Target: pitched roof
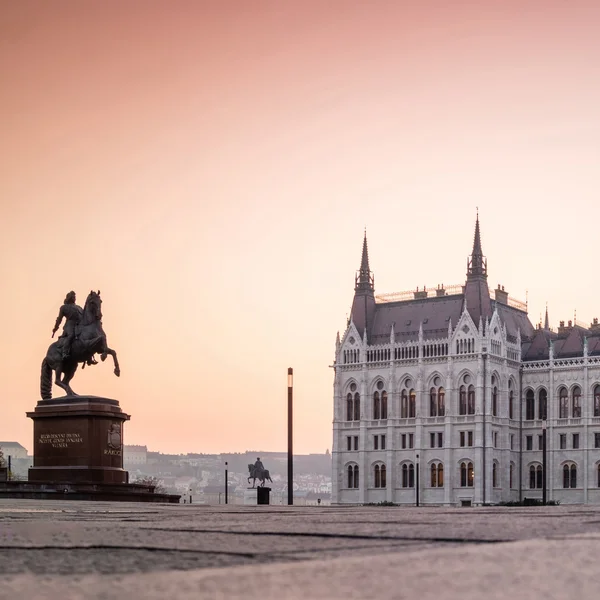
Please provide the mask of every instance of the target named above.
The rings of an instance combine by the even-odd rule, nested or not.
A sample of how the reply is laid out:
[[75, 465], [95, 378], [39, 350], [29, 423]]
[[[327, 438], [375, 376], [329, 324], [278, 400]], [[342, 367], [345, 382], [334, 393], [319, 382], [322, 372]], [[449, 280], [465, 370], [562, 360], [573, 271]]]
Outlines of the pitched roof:
[[370, 339], [370, 344], [384, 344], [389, 342], [392, 324], [394, 324], [395, 338], [396, 342], [412, 341], [418, 339], [419, 333], [419, 328], [422, 322], [424, 338], [428, 339], [446, 337], [450, 318], [455, 327], [462, 313], [463, 297], [462, 293], [454, 295], [426, 298], [401, 302], [381, 303], [376, 305]]

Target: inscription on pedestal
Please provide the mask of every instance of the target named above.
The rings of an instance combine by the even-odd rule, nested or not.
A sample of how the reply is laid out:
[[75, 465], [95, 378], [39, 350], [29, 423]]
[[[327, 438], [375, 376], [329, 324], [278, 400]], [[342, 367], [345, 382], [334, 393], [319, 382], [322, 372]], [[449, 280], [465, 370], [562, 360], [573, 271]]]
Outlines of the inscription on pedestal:
[[83, 443], [83, 439], [79, 433], [44, 433], [39, 435], [38, 442], [40, 444], [49, 444], [54, 448], [68, 448], [70, 444], [79, 444]]

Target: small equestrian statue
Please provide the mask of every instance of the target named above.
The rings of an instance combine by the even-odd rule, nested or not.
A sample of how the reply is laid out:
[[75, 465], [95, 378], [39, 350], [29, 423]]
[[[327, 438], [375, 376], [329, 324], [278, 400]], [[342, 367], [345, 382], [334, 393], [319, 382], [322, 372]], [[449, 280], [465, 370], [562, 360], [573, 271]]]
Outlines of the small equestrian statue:
[[265, 483], [267, 480], [272, 483], [270, 476], [269, 470], [265, 469], [259, 457], [254, 465], [249, 463], [248, 468], [250, 474], [248, 478], [248, 484], [252, 478], [253, 482], [253, 488], [255, 487], [255, 483], [257, 479], [261, 482], [259, 487], [264, 487]]
[[44, 400], [52, 398], [52, 372], [55, 371], [55, 384], [64, 389], [68, 396], [77, 396], [70, 386], [70, 382], [81, 362], [84, 369], [86, 365], [93, 365], [98, 364], [93, 355], [99, 353], [103, 362], [110, 353], [114, 362], [114, 372], [115, 376], [120, 376], [120, 368], [115, 351], [108, 347], [106, 335], [102, 326], [102, 319], [100, 291], [96, 292], [90, 291], [83, 308], [77, 305], [75, 292], [71, 291], [67, 295], [61, 308], [52, 333], [53, 338], [64, 317], [65, 323], [62, 334], [57, 341], [50, 345], [41, 367], [41, 396]]

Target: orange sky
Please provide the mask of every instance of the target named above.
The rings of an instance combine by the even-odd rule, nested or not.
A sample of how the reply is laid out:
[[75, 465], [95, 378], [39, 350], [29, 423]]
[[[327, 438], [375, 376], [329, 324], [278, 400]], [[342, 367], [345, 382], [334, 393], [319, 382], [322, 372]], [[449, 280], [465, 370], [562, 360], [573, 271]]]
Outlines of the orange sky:
[[81, 304], [91, 288], [102, 290], [105, 331], [123, 366], [120, 380], [106, 364], [76, 374], [75, 391], [118, 398], [131, 417], [124, 440], [175, 453], [286, 449], [286, 371], [295, 368], [296, 451], [321, 452], [331, 447], [332, 363], [336, 330], [343, 329], [352, 299], [354, 272], [359, 266], [363, 229], [366, 225], [378, 293], [462, 282], [472, 240], [475, 206], [479, 206], [491, 286], [501, 282], [518, 299], [529, 293], [530, 318], [536, 323], [548, 299], [551, 320], [599, 317], [600, 278], [596, 274], [600, 140], [600, 3], [593, 1], [295, 1], [18, 1], [0, 5], [0, 187], [1, 312], [3, 319], [0, 367], [3, 382], [0, 439], [18, 440], [31, 450], [32, 427], [25, 415], [39, 398], [39, 371], [57, 312], [67, 290], [76, 289]]

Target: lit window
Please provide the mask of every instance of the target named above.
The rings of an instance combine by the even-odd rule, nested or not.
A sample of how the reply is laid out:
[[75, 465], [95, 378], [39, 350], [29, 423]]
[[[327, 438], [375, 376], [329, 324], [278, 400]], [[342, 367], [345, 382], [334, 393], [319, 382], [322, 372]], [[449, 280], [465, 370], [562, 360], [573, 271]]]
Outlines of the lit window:
[[430, 474], [431, 478], [430, 481], [431, 487], [443, 487], [444, 483], [443, 482], [443, 467], [442, 463], [432, 463], [430, 470]]

